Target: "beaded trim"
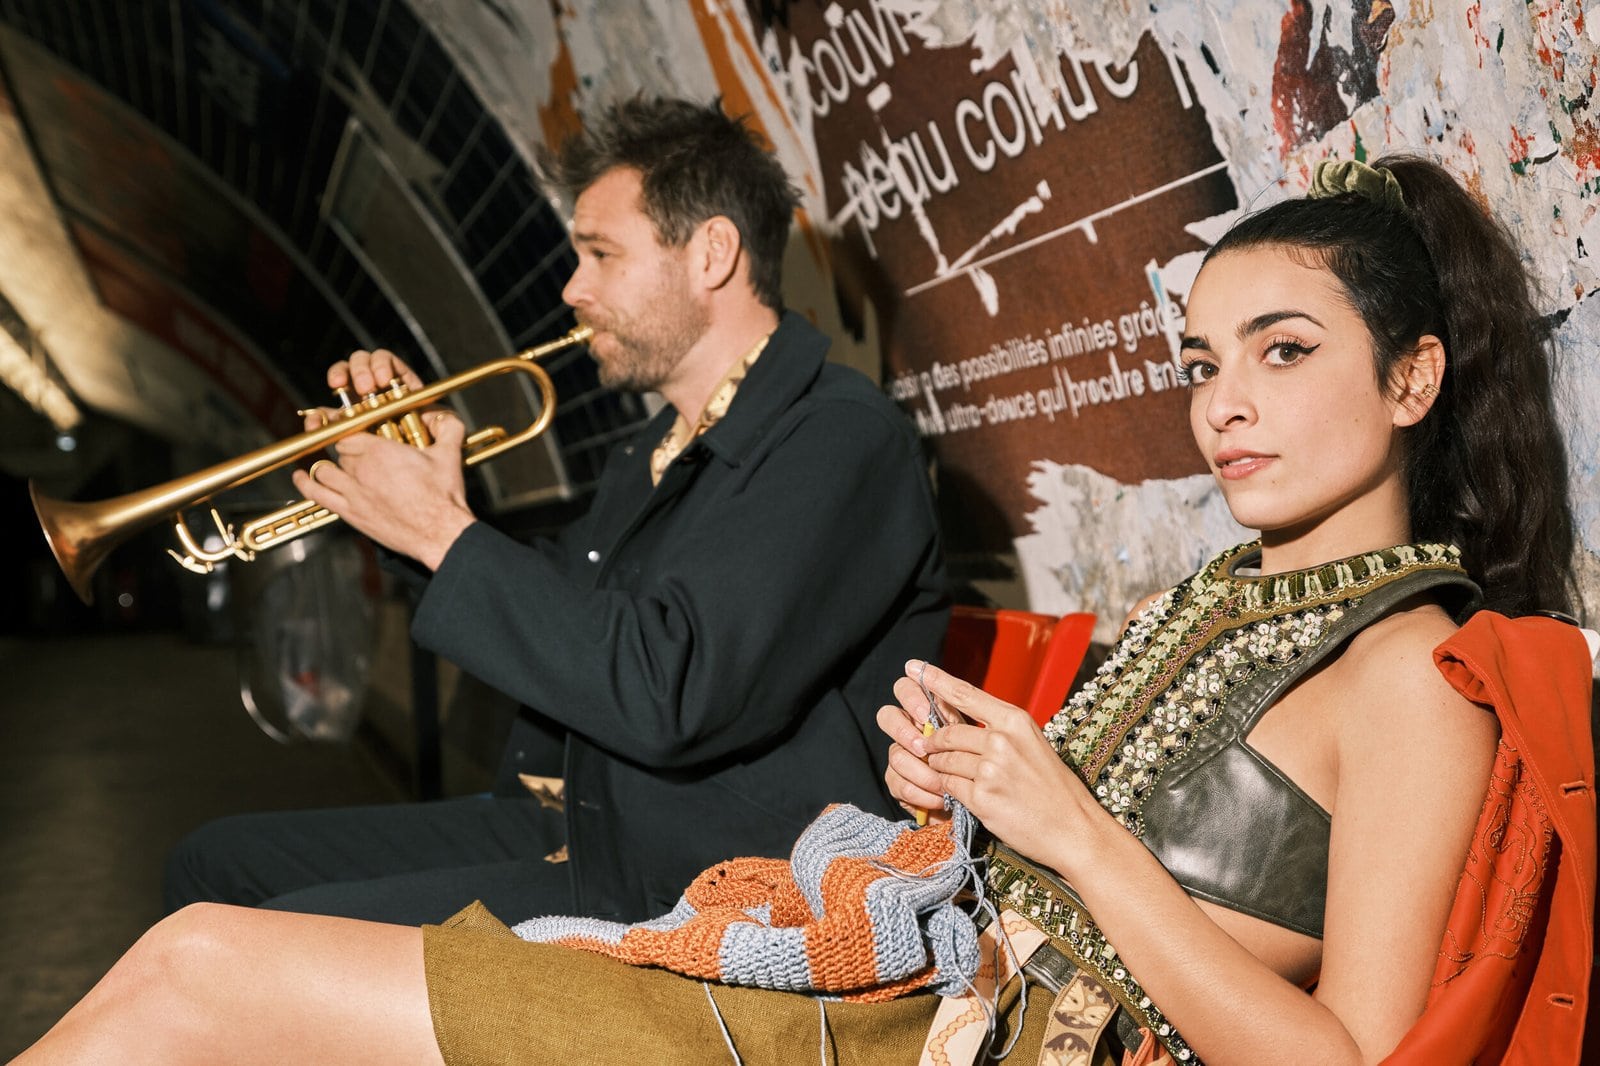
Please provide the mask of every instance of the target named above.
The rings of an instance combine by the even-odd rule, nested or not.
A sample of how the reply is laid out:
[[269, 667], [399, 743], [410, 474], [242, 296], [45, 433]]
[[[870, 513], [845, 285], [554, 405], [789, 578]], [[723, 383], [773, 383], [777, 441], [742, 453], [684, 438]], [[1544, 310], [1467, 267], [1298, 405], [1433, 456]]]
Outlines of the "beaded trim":
[[1079, 900], [1035, 868], [997, 843], [989, 852], [988, 888], [997, 895], [999, 905], [1013, 910], [1038, 926], [1073, 962], [1111, 992], [1119, 1005], [1128, 1011], [1140, 1026], [1151, 1031], [1177, 1061], [1202, 1066], [1200, 1060], [1120, 961], [1114, 949]]
[[1234, 569], [1257, 551], [1257, 544], [1246, 544], [1220, 554], [1195, 575], [1160, 597], [1132, 622], [1096, 674], [1045, 727], [1044, 734], [1093, 789], [1098, 800], [1138, 835], [1138, 808], [1163, 768], [1184, 754], [1201, 728], [1216, 717], [1229, 693], [1261, 668], [1286, 666], [1322, 643], [1338, 620], [1372, 588], [1422, 570], [1451, 569], [1463, 573], [1457, 548], [1435, 544], [1398, 546], [1296, 572], [1258, 577], [1238, 577]]
[[[1235, 572], [1260, 549], [1255, 541], [1223, 552], [1190, 578], [1160, 596], [1130, 622], [1095, 675], [1044, 728], [1045, 737], [1089, 785], [1097, 800], [1137, 837], [1142, 834], [1141, 807], [1162, 773], [1188, 753], [1196, 737], [1218, 718], [1231, 692], [1261, 670], [1286, 667], [1322, 644], [1338, 628], [1336, 623], [1374, 588], [1417, 572], [1445, 570], [1465, 575], [1458, 548], [1441, 544], [1401, 545], [1290, 573], [1250, 577]], [[991, 859], [989, 885], [1015, 909], [1039, 923], [1075, 961], [1091, 970], [1180, 1062], [1199, 1061], [1116, 959], [1115, 951], [1078, 901], [1053, 890], [1040, 874], [997, 855]]]

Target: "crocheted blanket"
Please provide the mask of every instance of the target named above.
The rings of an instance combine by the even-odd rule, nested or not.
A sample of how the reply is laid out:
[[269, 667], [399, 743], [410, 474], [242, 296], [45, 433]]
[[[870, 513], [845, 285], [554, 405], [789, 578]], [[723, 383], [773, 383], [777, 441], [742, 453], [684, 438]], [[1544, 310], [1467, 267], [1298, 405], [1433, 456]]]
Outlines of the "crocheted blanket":
[[969, 851], [974, 819], [957, 803], [950, 822], [918, 828], [908, 821], [894, 823], [845, 803], [828, 807], [798, 838], [789, 860], [738, 857], [701, 872], [668, 915], [633, 925], [576, 917], [542, 917], [523, 922], [512, 929], [521, 938], [602, 953], [631, 964], [656, 966], [702, 980], [864, 1001], [888, 1000], [921, 988], [957, 996], [968, 988], [979, 961], [976, 930], [969, 914], [955, 904], [958, 896], [973, 880]]

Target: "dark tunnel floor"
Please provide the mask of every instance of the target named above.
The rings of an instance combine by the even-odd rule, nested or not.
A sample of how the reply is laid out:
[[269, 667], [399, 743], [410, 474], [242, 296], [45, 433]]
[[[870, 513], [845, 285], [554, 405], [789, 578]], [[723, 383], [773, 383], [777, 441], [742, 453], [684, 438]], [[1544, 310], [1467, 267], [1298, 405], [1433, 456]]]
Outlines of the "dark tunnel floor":
[[196, 646], [171, 633], [36, 641], [0, 637], [0, 1005], [0, 1061], [7, 1061], [45, 1031], [160, 914], [160, 873], [165, 854], [182, 834], [209, 818], [239, 811], [388, 801], [399, 798], [397, 789], [358, 745], [279, 745], [260, 733], [238, 703], [232, 649]]

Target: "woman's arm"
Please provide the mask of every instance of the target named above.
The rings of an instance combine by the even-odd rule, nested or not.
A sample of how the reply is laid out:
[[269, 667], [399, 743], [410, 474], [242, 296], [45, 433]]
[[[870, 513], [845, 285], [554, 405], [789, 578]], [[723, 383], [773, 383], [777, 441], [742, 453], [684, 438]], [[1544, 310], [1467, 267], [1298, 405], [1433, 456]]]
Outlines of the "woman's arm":
[[1441, 638], [1438, 626], [1393, 619], [1363, 634], [1338, 664], [1316, 677], [1317, 687], [1337, 708], [1330, 742], [1338, 769], [1322, 977], [1314, 998], [1274, 972], [1250, 950], [1249, 924], [1238, 940], [1223, 930], [1093, 798], [1078, 778], [1062, 764], [1027, 715], [930, 666], [924, 680], [938, 699], [988, 728], [954, 724], [925, 740], [910, 727], [926, 716], [921, 691], [912, 680], [896, 684], [902, 707], [885, 707], [879, 718], [895, 742], [886, 779], [901, 802], [924, 806], [947, 790], [1016, 850], [1058, 871], [1075, 887], [1130, 970], [1201, 1057], [1214, 1064], [1263, 1061], [1272, 1055], [1339, 1063], [1375, 1062], [1391, 1049], [1422, 1008], [1450, 901], [1482, 797], [1494, 744], [1493, 719], [1455, 693], [1431, 665], [1431, 649]]
[[1498, 722], [1491, 712], [1466, 700], [1439, 674], [1431, 652], [1456, 629], [1435, 609], [1392, 617], [1361, 634], [1338, 663], [1339, 675], [1328, 678], [1328, 688], [1350, 692], [1336, 721], [1339, 762], [1332, 831], [1322, 974], [1315, 995], [1340, 1016], [1362, 1022], [1352, 1029], [1370, 1061], [1393, 1048], [1423, 1009], [1447, 918], [1486, 791], [1498, 737]]

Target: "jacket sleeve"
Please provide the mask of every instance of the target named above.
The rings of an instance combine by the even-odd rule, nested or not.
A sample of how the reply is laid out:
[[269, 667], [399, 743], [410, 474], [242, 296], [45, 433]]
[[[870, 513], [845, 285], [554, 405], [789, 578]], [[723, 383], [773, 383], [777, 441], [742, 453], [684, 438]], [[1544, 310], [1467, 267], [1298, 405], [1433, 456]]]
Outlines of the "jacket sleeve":
[[[633, 592], [595, 587], [582, 553], [529, 549], [480, 522], [468, 528], [443, 560], [417, 612], [412, 633], [419, 642], [596, 744], [633, 761], [657, 767], [688, 766], [728, 756], [778, 737], [825, 689], [842, 685], [851, 663], [876, 641], [916, 594], [916, 580], [938, 548], [929, 489], [912, 436], [883, 412], [864, 402], [838, 401], [797, 410], [772, 430], [777, 442], [751, 458], [712, 496], [697, 497]], [[701, 448], [699, 462], [724, 462]]]

